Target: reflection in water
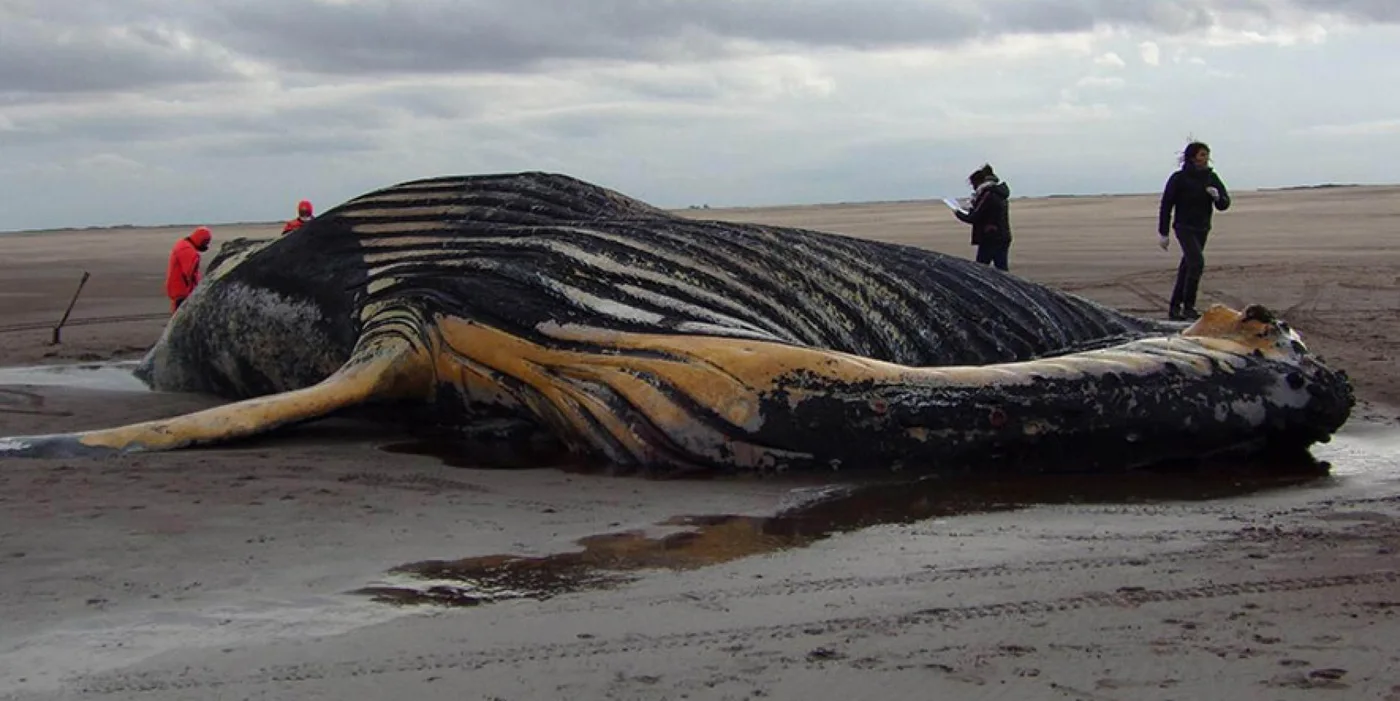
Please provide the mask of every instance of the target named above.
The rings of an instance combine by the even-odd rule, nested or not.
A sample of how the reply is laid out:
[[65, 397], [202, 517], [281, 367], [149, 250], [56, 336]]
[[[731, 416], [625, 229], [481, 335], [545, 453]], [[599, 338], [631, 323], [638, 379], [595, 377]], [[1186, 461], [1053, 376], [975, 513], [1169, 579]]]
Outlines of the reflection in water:
[[551, 468], [578, 462], [553, 436], [524, 421], [501, 419], [475, 422], [467, 426], [450, 429], [423, 426], [428, 421], [412, 407], [405, 407], [400, 416], [402, 427], [414, 438], [381, 446], [380, 450], [391, 453], [434, 457], [447, 466], [472, 469], [506, 469], [513, 470]]
[[905, 524], [936, 517], [1010, 510], [1035, 505], [1103, 503], [1135, 504], [1225, 498], [1326, 481], [1330, 465], [1303, 454], [1290, 458], [1274, 457], [1265, 462], [1219, 464], [1201, 463], [1164, 470], [1105, 475], [1069, 474], [993, 477], [930, 477], [912, 480], [834, 486], [819, 497], [771, 516], [711, 515], [677, 516], [658, 525], [685, 527], [683, 531], [661, 536], [630, 532], [597, 535], [577, 541], [582, 550], [539, 557], [496, 555], [451, 561], [437, 560], [405, 564], [390, 573], [432, 586], [374, 587], [358, 591], [385, 603], [469, 606], [509, 598], [541, 598], [628, 581], [628, 573], [649, 569], [686, 570], [807, 545], [833, 535], [880, 524]]

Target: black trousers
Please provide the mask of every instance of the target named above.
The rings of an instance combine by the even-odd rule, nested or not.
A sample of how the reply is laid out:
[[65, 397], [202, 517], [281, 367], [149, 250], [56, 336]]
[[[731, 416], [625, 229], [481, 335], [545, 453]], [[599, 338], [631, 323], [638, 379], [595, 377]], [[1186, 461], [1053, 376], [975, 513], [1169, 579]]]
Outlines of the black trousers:
[[1175, 310], [1195, 309], [1199, 284], [1203, 275], [1205, 262], [1203, 253], [1209, 231], [1205, 230], [1181, 229], [1176, 231], [1176, 236], [1181, 248], [1182, 255], [1170, 301], [1170, 309]]
[[976, 262], [982, 264], [990, 264], [1003, 271], [1008, 271], [1009, 267], [1008, 261], [1010, 242], [1005, 243], [981, 244], [977, 245]]

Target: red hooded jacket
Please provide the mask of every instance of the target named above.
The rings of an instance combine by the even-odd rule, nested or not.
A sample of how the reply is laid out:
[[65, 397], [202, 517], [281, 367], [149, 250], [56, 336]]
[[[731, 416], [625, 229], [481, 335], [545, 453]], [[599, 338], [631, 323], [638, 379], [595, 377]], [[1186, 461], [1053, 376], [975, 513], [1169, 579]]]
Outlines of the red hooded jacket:
[[312, 204], [307, 200], [301, 200], [298, 205], [298, 217], [285, 223], [284, 227], [281, 233], [285, 235], [300, 228], [313, 217], [313, 211]]
[[166, 293], [173, 303], [181, 301], [190, 295], [202, 277], [200, 270], [201, 253], [200, 248], [207, 247], [212, 238], [210, 229], [200, 226], [191, 235], [176, 242], [170, 253], [166, 279]]

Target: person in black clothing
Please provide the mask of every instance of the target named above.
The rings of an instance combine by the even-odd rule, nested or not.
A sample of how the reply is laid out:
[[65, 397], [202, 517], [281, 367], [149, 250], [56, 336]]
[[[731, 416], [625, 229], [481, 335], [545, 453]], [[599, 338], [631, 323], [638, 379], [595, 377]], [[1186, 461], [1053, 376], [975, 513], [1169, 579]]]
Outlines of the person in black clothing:
[[1000, 180], [989, 164], [985, 164], [970, 175], [968, 180], [973, 189], [973, 197], [967, 211], [956, 210], [954, 214], [960, 220], [971, 225], [971, 244], [977, 247], [976, 262], [984, 264], [990, 264], [1003, 271], [1010, 269], [1008, 261], [1012, 235], [1009, 219], [1009, 186]]
[[1195, 307], [1198, 288], [1204, 269], [1204, 249], [1211, 226], [1213, 210], [1225, 211], [1232, 203], [1225, 185], [1209, 165], [1210, 149], [1205, 143], [1192, 142], [1183, 150], [1181, 168], [1168, 178], [1161, 198], [1158, 230], [1160, 247], [1166, 251], [1169, 247], [1168, 229], [1174, 230], [1183, 251], [1169, 305], [1169, 318], [1173, 320], [1188, 320], [1201, 316]]

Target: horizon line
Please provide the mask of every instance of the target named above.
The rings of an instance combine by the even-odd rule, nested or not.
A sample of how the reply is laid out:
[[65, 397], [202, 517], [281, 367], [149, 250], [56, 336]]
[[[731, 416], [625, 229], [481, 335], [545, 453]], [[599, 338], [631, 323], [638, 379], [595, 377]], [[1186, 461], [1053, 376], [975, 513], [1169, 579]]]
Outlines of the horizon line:
[[[272, 219], [259, 221], [228, 221], [216, 223], [129, 223], [0, 230], [0, 235], [15, 234], [35, 234], [74, 231], [96, 231], [130, 229], [157, 229], [194, 227], [274, 226], [284, 223], [287, 219]], [[935, 196], [930, 198], [775, 203], [758, 205], [725, 205], [713, 206], [708, 204], [658, 208], [674, 213], [723, 210], [729, 211], [835, 206], [862, 206], [888, 204], [935, 203], [941, 199]], [[1380, 188], [1400, 186], [1400, 182], [1394, 183], [1330, 183], [1247, 188], [1235, 192], [1264, 192], [1348, 188]], [[1054, 193], [1042, 195], [1013, 195], [1010, 200], [1039, 200], [1108, 197], [1126, 197], [1157, 196], [1158, 192]]]

